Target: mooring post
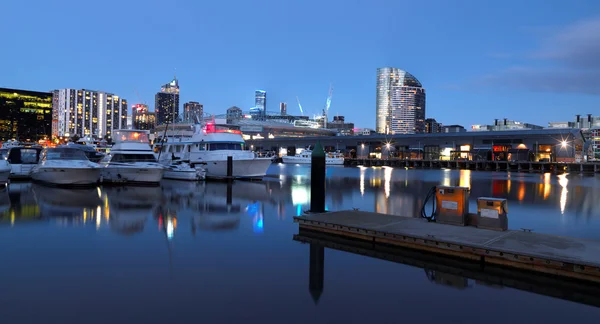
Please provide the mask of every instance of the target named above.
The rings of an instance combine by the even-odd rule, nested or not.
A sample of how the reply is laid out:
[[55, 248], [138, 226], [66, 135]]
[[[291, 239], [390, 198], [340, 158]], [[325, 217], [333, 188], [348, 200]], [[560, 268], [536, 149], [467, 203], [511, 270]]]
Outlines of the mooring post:
[[228, 156], [227, 159], [227, 179], [230, 183], [233, 179], [233, 161], [232, 156]]
[[309, 269], [309, 291], [312, 297], [315, 304], [317, 304], [323, 292], [324, 280], [324, 247], [316, 244], [310, 244]]
[[310, 197], [311, 201], [310, 206], [310, 211], [313, 213], [321, 213], [325, 212], [325, 202], [326, 176], [326, 160], [325, 153], [321, 144], [317, 142], [311, 156], [311, 192]]

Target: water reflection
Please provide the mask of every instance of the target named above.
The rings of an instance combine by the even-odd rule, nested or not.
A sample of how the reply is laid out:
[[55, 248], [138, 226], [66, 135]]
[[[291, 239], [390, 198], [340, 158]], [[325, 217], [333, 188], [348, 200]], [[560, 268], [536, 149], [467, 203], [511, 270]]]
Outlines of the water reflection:
[[562, 175], [558, 175], [559, 181], [559, 185], [561, 186], [560, 203], [561, 214], [564, 214], [565, 209], [567, 202], [567, 194], [568, 192], [567, 187], [568, 183], [567, 174], [560, 174]]

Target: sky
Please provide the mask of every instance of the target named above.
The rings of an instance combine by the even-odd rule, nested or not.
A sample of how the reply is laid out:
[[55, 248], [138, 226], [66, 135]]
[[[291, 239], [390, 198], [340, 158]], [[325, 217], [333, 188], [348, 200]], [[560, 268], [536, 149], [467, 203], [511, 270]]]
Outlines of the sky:
[[181, 89], [180, 102], [197, 101], [203, 104], [206, 112], [218, 114], [235, 105], [247, 110], [254, 105], [254, 89], [267, 90], [267, 111], [277, 111], [281, 101], [288, 103], [288, 114], [299, 114], [296, 96], [307, 114], [318, 114], [325, 105], [330, 84], [334, 87], [329, 115], [343, 115], [358, 127], [375, 127], [376, 68], [390, 66], [408, 71], [420, 80], [427, 92], [426, 116], [448, 125], [492, 124], [495, 118], [505, 118], [546, 126], [549, 121], [573, 120], [575, 114], [600, 114], [600, 1], [515, 0], [493, 1], [469, 0], [223, 0], [217, 1], [195, 0], [106, 0], [102, 1], [40, 0], [3, 1], [0, 23], [3, 39], [0, 46], [0, 87], [45, 91], [61, 88], [83, 88], [107, 91], [128, 99], [129, 103], [147, 103], [153, 110], [155, 93], [176, 74]]

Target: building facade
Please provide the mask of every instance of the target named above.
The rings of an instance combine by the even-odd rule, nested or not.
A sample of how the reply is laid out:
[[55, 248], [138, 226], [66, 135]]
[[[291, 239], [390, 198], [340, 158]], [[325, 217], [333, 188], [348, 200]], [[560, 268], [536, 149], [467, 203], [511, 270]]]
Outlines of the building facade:
[[281, 102], [280, 105], [280, 114], [283, 115], [287, 115], [287, 103], [283, 102]]
[[425, 109], [426, 99], [425, 90], [420, 83], [414, 76], [407, 72], [393, 67], [377, 68], [376, 101], [376, 132], [383, 134], [412, 134], [425, 132]]
[[255, 103], [254, 107], [250, 109], [250, 113], [253, 119], [264, 120], [266, 117], [267, 98], [267, 94], [266, 91], [262, 90], [256, 90], [255, 93]]
[[442, 124], [437, 122], [436, 120], [432, 118], [429, 118], [425, 120], [425, 133], [441, 133], [442, 131]]
[[186, 122], [195, 122], [202, 119], [204, 111], [203, 110], [203, 105], [197, 102], [191, 101], [184, 104], [183, 115], [183, 121]]
[[155, 107], [156, 121], [157, 125], [168, 123], [173, 123], [179, 119], [179, 101], [180, 89], [178, 83], [178, 81], [175, 77], [171, 82], [166, 84], [161, 87], [161, 91], [155, 95]]
[[234, 124], [238, 122], [243, 118], [243, 114], [242, 109], [236, 106], [235, 106], [228, 108], [226, 112], [226, 123], [229, 124]]
[[494, 124], [492, 125], [472, 125], [471, 130], [474, 131], [496, 131], [517, 130], [532, 130], [543, 129], [544, 127], [528, 123], [525, 123], [517, 121], [509, 120], [505, 118], [503, 120], [495, 119]]
[[354, 123], [349, 123], [345, 122], [345, 117], [343, 116], [334, 116], [332, 122], [328, 122], [326, 128], [331, 130], [335, 130], [336, 131], [338, 135], [345, 136], [350, 136], [354, 135]]
[[132, 106], [132, 128], [142, 130], [152, 130], [156, 127], [155, 113], [149, 111], [148, 106], [144, 104], [136, 104]]
[[53, 115], [52, 106], [53, 100], [53, 96], [51, 92], [42, 92], [14, 89], [0, 88], [0, 140], [5, 141], [11, 139], [15, 139], [21, 141], [37, 141], [49, 137], [52, 131]]
[[52, 128], [52, 137], [71, 137], [75, 135], [82, 137], [89, 136], [100, 138], [111, 135], [114, 130], [123, 129], [127, 128], [127, 111], [128, 107], [127, 100], [111, 93], [86, 89], [67, 89], [53, 90], [52, 109], [53, 113]]

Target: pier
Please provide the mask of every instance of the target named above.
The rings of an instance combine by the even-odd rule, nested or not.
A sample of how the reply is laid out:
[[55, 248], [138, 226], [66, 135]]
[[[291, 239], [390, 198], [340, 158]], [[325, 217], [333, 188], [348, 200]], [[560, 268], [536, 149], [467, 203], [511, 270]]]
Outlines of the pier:
[[384, 246], [394, 250], [411, 249], [444, 256], [478, 262], [482, 268], [490, 265], [600, 284], [600, 241], [595, 241], [536, 233], [529, 231], [495, 231], [466, 226], [447, 225], [429, 222], [424, 219], [389, 215], [354, 210], [311, 214], [294, 217], [294, 222], [299, 224], [300, 231], [308, 231], [365, 242], [375, 246]]
[[472, 161], [450, 160], [421, 160], [399, 159], [370, 159], [348, 158], [344, 160], [346, 166], [364, 166], [368, 167], [377, 166], [383, 166], [426, 169], [440, 169], [445, 168], [450, 169], [507, 172], [520, 172], [543, 173], [547, 172], [560, 173], [578, 173], [591, 174], [600, 173], [600, 163], [586, 163], [542, 162], [520, 161], [508, 162], [510, 161]]

